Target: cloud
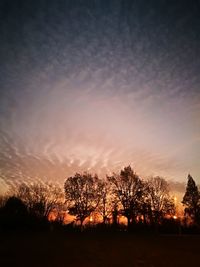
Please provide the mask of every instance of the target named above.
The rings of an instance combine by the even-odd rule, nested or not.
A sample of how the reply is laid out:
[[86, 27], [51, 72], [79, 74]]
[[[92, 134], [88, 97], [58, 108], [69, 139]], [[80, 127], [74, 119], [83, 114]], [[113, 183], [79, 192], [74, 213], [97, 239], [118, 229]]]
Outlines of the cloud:
[[169, 183], [171, 191], [176, 192], [181, 194], [185, 194], [184, 193], [186, 189], [186, 182], [179, 182], [170, 180]]
[[183, 9], [178, 15], [174, 10], [180, 5], [162, 3], [171, 15], [171, 22], [165, 14], [159, 13], [163, 6], [140, 3], [134, 6], [131, 2], [125, 6], [111, 2], [112, 9], [101, 4], [95, 8], [86, 3], [84, 6], [53, 3], [48, 1], [48, 11], [45, 5], [35, 5], [30, 9], [23, 1], [20, 20], [18, 20], [19, 12], [15, 4], [8, 11], [6, 19], [2, 23], [2, 39], [0, 47], [1, 69], [0, 126], [3, 131], [0, 142], [0, 153], [1, 173], [4, 180], [38, 178], [47, 177], [60, 180], [76, 171], [88, 169], [103, 175], [107, 172], [118, 170], [129, 163], [143, 176], [154, 174], [182, 181], [189, 171], [194, 172], [195, 177], [199, 178], [200, 168], [198, 162], [199, 156], [199, 105], [200, 101], [199, 86], [199, 49], [198, 40], [192, 37], [197, 31], [196, 17], [190, 9], [186, 16]]

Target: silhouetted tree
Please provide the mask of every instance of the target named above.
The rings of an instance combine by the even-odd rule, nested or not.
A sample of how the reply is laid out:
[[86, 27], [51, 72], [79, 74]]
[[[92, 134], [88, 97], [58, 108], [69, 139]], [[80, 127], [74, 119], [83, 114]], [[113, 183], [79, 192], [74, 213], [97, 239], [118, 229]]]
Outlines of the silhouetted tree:
[[64, 200], [64, 193], [61, 188], [57, 185], [51, 183], [35, 182], [33, 183], [27, 184], [23, 183], [18, 186], [16, 190], [15, 195], [23, 201], [26, 205], [28, 209], [29, 213], [39, 218], [43, 218], [48, 219], [49, 213], [55, 209], [59, 209], [60, 204], [61, 206]]
[[5, 196], [0, 196], [0, 209], [4, 207], [7, 200], [7, 197]]
[[167, 182], [164, 178], [158, 176], [153, 178], [152, 178], [148, 181], [148, 185], [146, 188], [146, 192], [148, 192], [148, 196], [146, 200], [147, 207], [151, 207], [151, 209], [148, 208], [148, 215], [150, 219], [151, 222], [157, 223], [161, 222], [161, 219], [166, 215], [174, 215], [175, 211], [175, 207], [173, 198], [171, 196], [170, 198], [169, 190], [169, 186]]
[[1, 220], [0, 224], [4, 227], [2, 228], [17, 228], [25, 226], [27, 222], [28, 217], [28, 213], [27, 208], [24, 202], [20, 199], [14, 196], [12, 196], [8, 198], [5, 203], [4, 206], [1, 207]]
[[67, 202], [69, 214], [72, 215], [76, 216], [76, 220], [80, 222], [82, 228], [82, 226], [84, 221], [91, 213], [95, 211], [99, 203], [101, 195], [102, 185], [102, 184], [98, 178], [97, 175], [92, 176], [91, 174], [85, 172], [84, 174], [76, 173], [73, 177], [69, 177], [65, 182], [64, 186], [66, 202]]
[[185, 207], [185, 216], [189, 216], [193, 221], [195, 224], [199, 224], [200, 222], [200, 193], [196, 184], [194, 180], [190, 174], [188, 176], [188, 180], [185, 194], [182, 202]]
[[139, 204], [140, 199], [142, 195], [142, 182], [138, 175], [132, 170], [131, 166], [127, 166], [129, 167], [126, 167], [122, 170], [121, 171], [119, 175], [114, 173], [112, 177], [106, 177], [113, 187], [113, 192], [119, 200], [122, 207], [121, 213], [127, 218], [128, 226], [135, 221], [137, 216]]
[[118, 216], [119, 214], [118, 201], [115, 201], [111, 204], [113, 204], [112, 207], [112, 223], [114, 227], [115, 225], [115, 228], [118, 224]]
[[142, 181], [142, 185], [141, 196], [138, 201], [138, 216], [139, 218], [145, 225], [151, 221], [151, 216], [149, 215], [153, 214], [151, 212], [151, 202], [149, 196], [149, 185], [148, 181]]
[[101, 182], [100, 180], [101, 186], [99, 187], [100, 189], [100, 199], [99, 204], [97, 210], [99, 213], [103, 218], [103, 223], [106, 224], [109, 220], [109, 218], [112, 214], [112, 195], [111, 195], [109, 183], [106, 181], [102, 180]]

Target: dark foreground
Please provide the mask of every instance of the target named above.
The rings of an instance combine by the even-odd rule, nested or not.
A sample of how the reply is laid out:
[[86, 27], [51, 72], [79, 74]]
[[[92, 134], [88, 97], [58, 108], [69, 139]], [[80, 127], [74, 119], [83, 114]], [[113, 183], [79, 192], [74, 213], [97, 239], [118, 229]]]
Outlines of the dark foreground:
[[123, 266], [140, 267], [147, 266], [151, 267], [190, 266], [200, 266], [200, 236], [151, 236], [142, 236], [125, 233], [106, 234], [78, 233], [67, 233], [63, 232], [41, 233], [33, 233], [1, 234], [0, 239], [0, 266], [4, 267], [8, 266], [23, 267], [25, 266], [30, 267], [49, 267], [53, 266], [58, 267], [71, 266], [76, 267], [115, 266]]

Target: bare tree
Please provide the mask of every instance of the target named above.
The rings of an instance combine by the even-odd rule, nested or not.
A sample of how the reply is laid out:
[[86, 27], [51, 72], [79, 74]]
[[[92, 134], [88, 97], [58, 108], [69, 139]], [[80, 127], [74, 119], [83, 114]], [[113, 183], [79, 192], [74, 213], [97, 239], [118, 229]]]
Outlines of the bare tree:
[[127, 218], [128, 223], [128, 227], [136, 220], [140, 199], [142, 195], [142, 182], [138, 175], [132, 170], [131, 166], [128, 166], [121, 170], [120, 174], [116, 174], [114, 173], [112, 177], [107, 177], [113, 188], [113, 192], [119, 200], [122, 207], [121, 213]]
[[103, 218], [103, 224], [105, 224], [109, 222], [112, 215], [113, 207], [113, 197], [111, 193], [110, 186], [110, 185], [107, 181], [103, 180], [101, 180], [100, 183], [101, 183], [100, 190], [100, 199], [99, 204], [97, 210], [99, 213]]
[[97, 175], [92, 176], [91, 174], [85, 172], [84, 174], [76, 173], [73, 177], [69, 177], [65, 182], [64, 186], [66, 202], [67, 202], [69, 214], [72, 215], [76, 216], [76, 220], [80, 222], [82, 228], [82, 226], [84, 221], [91, 213], [95, 211], [100, 201], [102, 186], [102, 184], [99, 179]]
[[138, 201], [138, 217], [145, 225], [151, 221], [151, 202], [149, 196], [149, 185], [148, 181], [144, 181], [144, 179], [141, 184], [142, 190], [141, 188], [141, 193], [140, 197]]
[[5, 204], [8, 198], [7, 196], [0, 196], [0, 209], [5, 206]]
[[64, 200], [64, 193], [59, 185], [52, 184], [52, 183], [35, 182], [29, 184], [23, 183], [19, 185], [16, 191], [15, 195], [19, 198], [25, 203], [28, 208], [29, 213], [30, 213], [40, 218], [45, 218], [47, 219], [49, 215], [54, 209], [58, 209], [63, 202]]
[[146, 189], [148, 193], [148, 197], [146, 200], [147, 205], [150, 205], [151, 209], [149, 210], [148, 208], [149, 215], [151, 222], [159, 223], [163, 216], [168, 215], [174, 215], [175, 211], [175, 207], [173, 198], [171, 196], [170, 198], [169, 190], [169, 186], [167, 182], [164, 178], [158, 176], [152, 178], [148, 180], [148, 185]]

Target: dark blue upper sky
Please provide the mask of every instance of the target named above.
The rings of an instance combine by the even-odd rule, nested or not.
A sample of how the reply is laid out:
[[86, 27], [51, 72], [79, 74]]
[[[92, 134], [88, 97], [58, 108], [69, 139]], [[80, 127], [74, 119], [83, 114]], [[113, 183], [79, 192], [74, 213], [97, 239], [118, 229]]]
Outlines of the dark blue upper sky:
[[[84, 68], [88, 68], [91, 74], [97, 69], [104, 68], [106, 78], [125, 68], [127, 72], [122, 76], [129, 84], [132, 80], [144, 83], [157, 79], [158, 74], [162, 76], [169, 71], [170, 79], [181, 86], [181, 78], [187, 80], [192, 79], [194, 91], [198, 91], [198, 87], [195, 83], [199, 82], [198, 72], [199, 68], [200, 40], [200, 6], [199, 1], [187, 1], [183, 0], [177, 1], [141, 1], [126, 0], [118, 1], [114, 0], [98, 1], [75, 0], [71, 1], [22, 1], [1, 1], [1, 21], [0, 25], [1, 43], [0, 49], [1, 67], [1, 86], [9, 90], [14, 79], [17, 87], [24, 88], [27, 78], [34, 73], [43, 72], [46, 79], [54, 81], [64, 75], [68, 76], [75, 71], [79, 72]], [[155, 86], [158, 90], [167, 88], [165, 84]]]

